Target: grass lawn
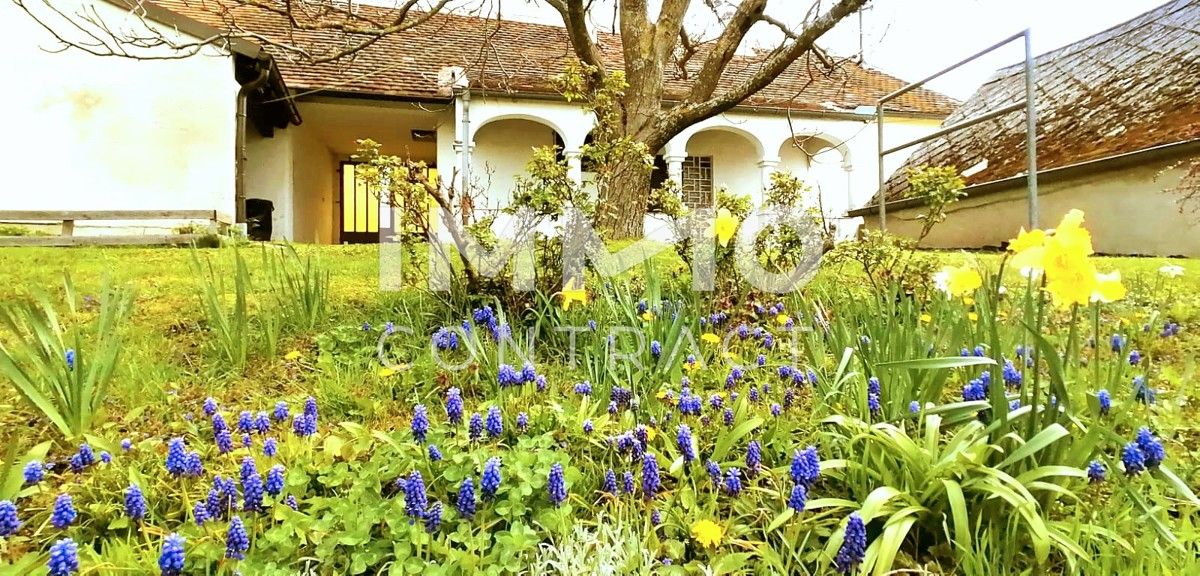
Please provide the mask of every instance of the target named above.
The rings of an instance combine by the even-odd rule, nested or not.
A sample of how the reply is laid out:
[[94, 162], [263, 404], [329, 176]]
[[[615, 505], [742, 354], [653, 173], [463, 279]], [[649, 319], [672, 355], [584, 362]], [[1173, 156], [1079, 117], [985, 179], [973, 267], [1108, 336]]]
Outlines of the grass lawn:
[[[117, 459], [90, 475], [65, 471], [78, 437], [68, 442], [0, 376], [0, 441], [12, 458], [43, 446], [41, 460], [59, 463], [42, 486], [0, 491], [0, 500], [19, 497], [26, 529], [0, 543], [0, 574], [41, 570], [56, 534], [50, 523], [56, 492], [73, 494], [82, 520], [67, 530], [96, 574], [153, 571], [162, 535], [176, 530], [188, 536], [191, 574], [291, 574], [306, 565], [301, 558], [325, 557], [321, 573], [410, 573], [433, 561], [437, 574], [589, 571], [610, 556], [621, 573], [825, 573], [836, 555], [850, 510], [866, 514], [870, 565], [893, 539], [894, 567], [936, 574], [1065, 573], [1189, 573], [1200, 548], [1199, 513], [1177, 486], [1200, 487], [1196, 360], [1200, 347], [1200, 261], [1150, 258], [1093, 258], [1098, 270], [1120, 270], [1130, 295], [1093, 318], [1091, 308], [1081, 307], [1072, 332], [1070, 312], [1048, 308], [1041, 362], [1052, 349], [1068, 363], [1022, 368], [1013, 347], [1036, 343], [1022, 328], [1022, 279], [1008, 270], [1005, 295], [956, 300], [875, 302], [858, 270], [823, 268], [804, 294], [785, 297], [786, 313], [753, 312], [752, 301], [699, 296], [680, 309], [631, 310], [641, 298], [677, 294], [679, 261], [665, 255], [654, 262], [663, 278], [646, 278], [637, 270], [608, 290], [589, 286], [590, 304], [563, 313], [556, 300], [506, 312], [515, 333], [595, 319], [602, 327], [635, 321], [659, 343], [684, 342], [679, 325], [699, 333], [712, 330], [709, 313], [728, 312], [717, 332], [724, 334], [742, 321], [785, 337], [785, 321], [824, 330], [798, 335], [800, 362], [736, 337], [728, 364], [704, 347], [700, 368], [638, 350], [647, 368], [624, 371], [571, 362], [564, 355], [565, 334], [552, 335], [534, 362], [548, 390], [534, 392], [531, 378], [509, 391], [498, 361], [476, 359], [459, 372], [437, 366], [427, 336], [441, 326], [458, 327], [480, 304], [414, 289], [379, 292], [377, 246], [297, 246], [330, 274], [324, 312], [311, 329], [271, 318], [283, 305], [269, 289], [259, 245], [240, 248], [249, 268], [245, 368], [235, 369], [217, 345], [219, 328], [207, 312], [193, 258], [211, 263], [228, 288], [235, 283], [233, 250], [154, 248], [0, 249], [0, 302], [25, 303], [43, 292], [61, 300], [65, 272], [84, 299], [78, 312], [62, 316], [68, 330], [93, 322], [100, 311], [90, 298], [109, 284], [128, 284], [136, 294], [111, 388], [88, 440]], [[261, 453], [262, 439], [246, 435], [252, 447], [217, 450], [203, 402], [212, 397], [232, 427], [242, 410], [267, 411], [280, 399], [297, 415], [310, 395], [320, 404], [321, 428], [316, 440], [294, 437], [290, 418], [268, 433], [281, 439], [280, 457], [259, 457], [258, 472], [286, 463], [286, 493], [299, 499], [298, 512], [277, 507], [246, 517], [254, 544], [243, 564], [224, 559], [225, 525], [196, 527], [190, 507], [210, 491], [206, 480], [167, 476], [162, 467], [169, 437], [182, 437], [204, 455], [206, 472], [237, 476], [243, 456]], [[888, 363], [957, 355], [977, 344], [999, 363], [1016, 360], [1023, 384], [1007, 391], [1021, 406], [1042, 405], [1057, 391], [1067, 416], [1023, 416], [1010, 435], [982, 433], [980, 448], [951, 459], [969, 511], [921, 492], [946, 481], [913, 445], [911, 455], [868, 425], [884, 421], [948, 451], [961, 431], [1002, 405], [964, 405], [965, 391], [983, 367], [957, 364], [904, 371]], [[642, 488], [645, 468], [605, 442], [650, 421], [661, 430], [642, 449], [660, 453], [663, 494], [623, 500], [601, 496], [606, 469], [631, 470]], [[1140, 483], [1121, 474], [1122, 445], [1144, 424], [1165, 443], [1170, 471]], [[504, 432], [475, 442], [447, 423], [446, 393], [462, 388], [468, 413], [503, 409]], [[808, 486], [809, 511], [788, 513], [791, 454], [810, 444], [821, 446], [823, 480]], [[444, 526], [426, 533], [405, 517], [404, 477], [424, 470], [422, 489], [446, 508]], [[504, 487], [494, 500], [482, 499], [476, 523], [451, 510], [468, 476], [480, 490], [490, 456], [503, 455]], [[1004, 503], [1012, 486], [986, 493], [970, 462], [988, 462], [1030, 488], [1031, 524]], [[122, 520], [120, 491], [137, 482], [152, 501], [143, 529]], [[426, 442], [412, 442], [416, 403], [424, 404], [446, 463], [428, 459]], [[1067, 434], [1012, 465], [1002, 459], [1030, 442], [1024, 423]], [[454, 347], [494, 353], [485, 322], [477, 317]], [[415, 332], [389, 341], [385, 353], [400, 364], [382, 369], [376, 359], [378, 337], [389, 321]], [[703, 460], [712, 458], [722, 473], [743, 474], [744, 493], [710, 485]], [[941, 261], [993, 269], [1001, 259], [994, 253], [943, 252]], [[1099, 488], [1051, 466], [1081, 470], [1094, 458], [1106, 466], [1109, 482]], [[802, 365], [821, 381], [804, 384], [775, 384], [774, 371]], [[701, 544], [694, 527], [702, 519], [716, 520], [722, 531], [715, 548]], [[1157, 404], [1144, 407], [1133, 398], [1132, 381], [1140, 375], [1157, 394]], [[690, 425], [700, 460], [690, 461], [673, 417]], [[1038, 525], [1077, 547], [1054, 543], [1039, 564]], [[706, 415], [681, 415], [687, 378]], [[1112, 391], [1116, 415], [1096, 415], [1100, 388]], [[570, 490], [565, 505], [554, 505], [554, 465]], [[940, 413], [943, 431], [909, 415], [910, 402], [921, 416]], [[755, 473], [747, 442], [766, 452], [764, 467]], [[613, 389], [631, 388], [642, 406], [628, 407]], [[1159, 268], [1181, 265], [1183, 276], [1165, 279]], [[1127, 338], [1119, 353], [1109, 351], [1114, 332]], [[881, 377], [884, 392], [870, 392], [867, 376]], [[1159, 336], [1169, 321], [1182, 326], [1177, 336]], [[518, 411], [532, 419], [528, 433], [518, 429]], [[1145, 358], [1132, 367], [1125, 356], [1134, 348]], [[217, 298], [226, 311], [236, 304], [232, 293]], [[590, 396], [577, 393], [585, 379], [597, 388]], [[1098, 346], [1089, 346], [1094, 320], [1100, 328]], [[127, 454], [118, 451], [123, 437], [136, 446]], [[730, 364], [754, 373], [735, 379]], [[956, 524], [969, 512], [976, 528]], [[1105, 541], [1113, 557], [1097, 561]]]

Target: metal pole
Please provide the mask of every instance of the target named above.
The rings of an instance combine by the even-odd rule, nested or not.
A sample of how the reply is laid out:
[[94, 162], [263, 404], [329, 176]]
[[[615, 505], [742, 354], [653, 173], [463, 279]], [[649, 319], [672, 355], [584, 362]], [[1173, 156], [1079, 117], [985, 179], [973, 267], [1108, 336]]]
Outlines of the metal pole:
[[880, 228], [882, 232], [886, 233], [887, 229], [886, 216], [886, 203], [887, 201], [885, 187], [884, 157], [883, 148], [884, 144], [883, 140], [884, 130], [884, 113], [883, 102], [882, 100], [877, 103], [876, 112], [877, 136], [877, 163], [879, 207]]
[[1026, 28], [1024, 32], [1025, 62], [1025, 77], [1027, 129], [1026, 137], [1027, 157], [1028, 216], [1030, 229], [1038, 228], [1039, 215], [1038, 206], [1036, 128], [1037, 117], [1035, 96], [1036, 80], [1030, 30]]

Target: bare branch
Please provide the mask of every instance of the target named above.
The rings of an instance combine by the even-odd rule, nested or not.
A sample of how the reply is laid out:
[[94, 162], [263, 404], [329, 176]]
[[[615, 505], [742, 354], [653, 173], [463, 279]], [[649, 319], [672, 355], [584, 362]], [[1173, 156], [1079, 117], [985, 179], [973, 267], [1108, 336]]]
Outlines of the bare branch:
[[808, 23], [789, 44], [785, 44], [765, 58], [758, 71], [749, 78], [720, 94], [700, 102], [688, 101], [671, 110], [667, 115], [664, 128], [669, 132], [721, 113], [735, 106], [767, 86], [803, 54], [812, 50], [816, 40], [832, 28], [839, 22], [865, 5], [870, 0], [839, 0], [830, 10]]
[[741, 3], [710, 51], [692, 85], [691, 91], [686, 100], [687, 103], [697, 103], [711, 96], [715, 90], [719, 80], [750, 28], [763, 16], [767, 0], [747, 0]]

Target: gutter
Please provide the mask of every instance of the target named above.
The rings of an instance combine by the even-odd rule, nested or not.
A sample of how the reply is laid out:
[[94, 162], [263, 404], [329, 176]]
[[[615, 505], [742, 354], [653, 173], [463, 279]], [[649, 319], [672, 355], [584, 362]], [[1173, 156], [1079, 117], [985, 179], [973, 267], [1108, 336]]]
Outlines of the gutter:
[[265, 59], [261, 57], [255, 60], [255, 66], [258, 70], [258, 76], [240, 87], [237, 96], [235, 128], [235, 223], [242, 223], [246, 222], [245, 205], [245, 176], [247, 112], [249, 95], [265, 85], [271, 76], [273, 62], [268, 55]]
[[[1184, 154], [1194, 150], [1200, 152], [1200, 138], [1197, 138], [1138, 150], [1038, 171], [1038, 183], [1057, 182], [1101, 171], [1109, 171], [1142, 164], [1147, 161]], [[973, 185], [964, 188], [965, 195], [963, 199], [976, 198], [1009, 190], [1024, 183], [1026, 179], [1025, 173], [1014, 176]], [[919, 198], [905, 199], [886, 202], [887, 211], [907, 209], [924, 205], [924, 200]], [[847, 217], [858, 217], [875, 216], [879, 211], [878, 202], [848, 212]]]

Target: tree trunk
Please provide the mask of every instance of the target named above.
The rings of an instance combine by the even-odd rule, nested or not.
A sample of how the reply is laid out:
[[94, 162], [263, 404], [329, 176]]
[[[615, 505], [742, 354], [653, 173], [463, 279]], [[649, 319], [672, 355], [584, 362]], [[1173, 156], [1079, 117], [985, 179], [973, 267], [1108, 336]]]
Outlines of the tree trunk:
[[631, 154], [611, 165], [611, 174], [600, 191], [595, 224], [600, 233], [608, 240], [618, 240], [643, 237], [644, 229], [644, 217], [646, 212], [651, 180], [651, 168], [644, 163], [643, 159]]

